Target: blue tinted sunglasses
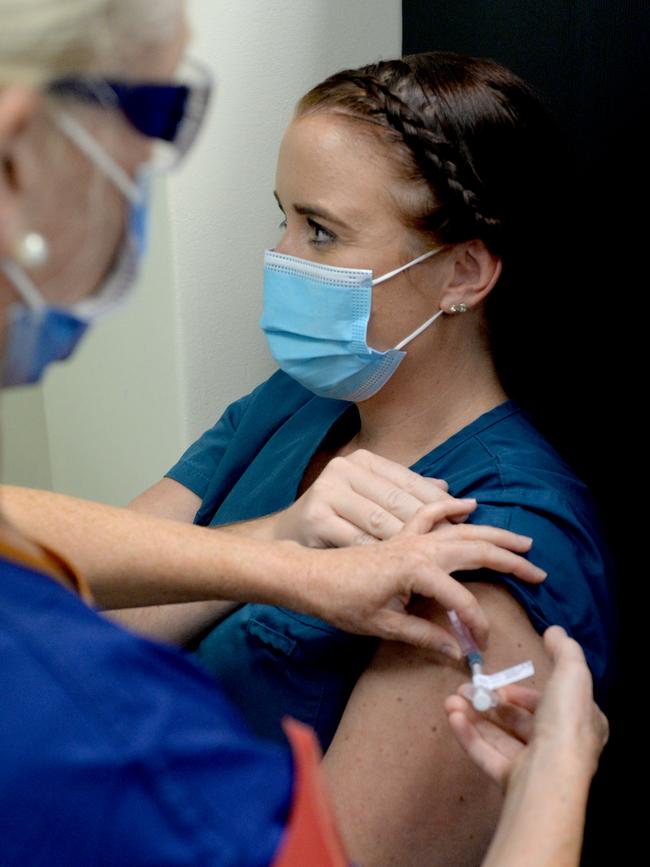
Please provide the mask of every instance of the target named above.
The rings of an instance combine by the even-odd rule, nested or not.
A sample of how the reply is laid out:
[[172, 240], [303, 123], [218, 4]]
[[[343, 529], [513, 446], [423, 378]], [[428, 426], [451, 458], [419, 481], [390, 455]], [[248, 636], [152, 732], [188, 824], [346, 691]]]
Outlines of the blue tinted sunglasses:
[[45, 87], [47, 94], [109, 109], [119, 109], [134, 128], [144, 135], [164, 143], [172, 149], [172, 157], [168, 162], [173, 165], [186, 154], [194, 141], [204, 119], [212, 89], [212, 77], [208, 68], [197, 60], [187, 58], [180, 66], [174, 80], [168, 82], [111, 80], [89, 76], [65, 76], [52, 81]]

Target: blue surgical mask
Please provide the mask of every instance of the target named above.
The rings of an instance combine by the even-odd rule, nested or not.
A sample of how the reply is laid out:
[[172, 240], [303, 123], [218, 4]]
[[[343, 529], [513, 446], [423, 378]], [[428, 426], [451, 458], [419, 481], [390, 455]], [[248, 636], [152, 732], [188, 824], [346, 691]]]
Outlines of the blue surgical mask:
[[373, 281], [371, 270], [334, 267], [267, 250], [264, 265], [264, 307], [261, 326], [267, 338], [270, 350], [280, 368], [305, 387], [319, 396], [357, 402], [365, 400], [376, 394], [395, 372], [406, 354], [402, 349], [433, 323], [444, 311], [440, 310], [393, 348], [382, 352], [367, 345], [367, 330], [372, 304], [372, 288], [438, 253], [443, 248], [435, 248]]
[[122, 305], [131, 294], [146, 246], [150, 182], [148, 170], [142, 168], [133, 182], [96, 143], [88, 144], [89, 134], [70, 118], [65, 117], [62, 125], [65, 131], [117, 185], [129, 200], [129, 209], [126, 230], [111, 269], [94, 294], [68, 308], [54, 307], [46, 301], [26, 271], [17, 263], [10, 259], [0, 260], [0, 267], [25, 303], [12, 305], [8, 310], [5, 332], [4, 357], [0, 374], [0, 382], [3, 387], [37, 383], [50, 363], [63, 360], [70, 356], [90, 326]]

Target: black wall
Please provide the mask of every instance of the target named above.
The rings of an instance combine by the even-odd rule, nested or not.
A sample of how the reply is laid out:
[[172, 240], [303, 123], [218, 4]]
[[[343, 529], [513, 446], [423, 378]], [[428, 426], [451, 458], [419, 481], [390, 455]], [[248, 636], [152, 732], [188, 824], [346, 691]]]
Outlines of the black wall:
[[647, 163], [650, 146], [650, 112], [648, 56], [650, 52], [650, 2], [637, 0], [571, 0], [403, 0], [404, 54], [442, 49], [497, 59], [535, 86], [570, 137], [573, 160], [565, 205], [574, 213], [568, 246], [557, 245], [553, 225], [539, 242], [540, 255], [558, 257], [558, 275], [572, 275], [563, 285], [551, 286], [540, 304], [555, 306], [558, 317], [570, 317], [575, 350], [563, 376], [573, 386], [573, 396], [561, 398], [556, 408], [566, 420], [566, 456], [590, 486], [598, 502], [617, 564], [622, 637], [619, 652], [619, 677], [609, 711], [613, 734], [593, 790], [583, 864], [610, 863], [603, 853], [606, 840], [623, 832], [623, 851], [633, 844], [629, 836], [633, 824], [626, 808], [625, 830], [617, 825], [622, 792], [629, 790], [631, 769], [641, 758], [632, 732], [640, 726], [640, 709], [633, 697], [638, 676], [632, 668], [643, 651], [632, 642], [633, 629], [648, 630], [643, 620], [647, 609], [643, 547], [646, 514], [641, 458], [647, 437], [638, 433], [648, 390], [642, 370], [641, 350], [648, 344], [645, 299], [648, 283], [644, 258], [649, 245]]

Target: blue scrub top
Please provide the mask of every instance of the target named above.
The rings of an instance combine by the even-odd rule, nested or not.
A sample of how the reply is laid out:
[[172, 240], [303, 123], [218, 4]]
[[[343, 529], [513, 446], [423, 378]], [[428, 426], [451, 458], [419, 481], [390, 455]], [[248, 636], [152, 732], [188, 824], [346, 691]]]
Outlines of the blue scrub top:
[[292, 799], [292, 762], [289, 750], [258, 742], [216, 689], [213, 680], [181, 652], [137, 637], [107, 621], [49, 576], [9, 560], [0, 559], [0, 682], [3, 690], [0, 716], [0, 858], [1, 867], [66, 867], [96, 864], [119, 867], [184, 867], [269, 865], [280, 842]]
[[[455, 497], [477, 497], [479, 505], [469, 520], [505, 528], [534, 538], [531, 559], [549, 573], [545, 583], [535, 586], [484, 569], [457, 575], [461, 580], [503, 582], [525, 610], [539, 634], [550, 625], [561, 624], [583, 647], [594, 678], [597, 698], [603, 704], [611, 674], [611, 654], [614, 641], [612, 567], [588, 490], [534, 427], [516, 403], [510, 400], [482, 415], [419, 460], [410, 468], [423, 475], [445, 479]], [[285, 712], [312, 726], [327, 750], [352, 690], [377, 645], [374, 639], [346, 634], [317, 619], [281, 608], [249, 603], [236, 611], [205, 636], [196, 653], [259, 736], [281, 739], [280, 719]], [[287, 507], [293, 502], [308, 463], [331, 427], [353, 405], [313, 395], [280, 371], [247, 396], [231, 405], [217, 423], [192, 445], [167, 475], [203, 499], [194, 521], [203, 525], [218, 525], [262, 516]]]

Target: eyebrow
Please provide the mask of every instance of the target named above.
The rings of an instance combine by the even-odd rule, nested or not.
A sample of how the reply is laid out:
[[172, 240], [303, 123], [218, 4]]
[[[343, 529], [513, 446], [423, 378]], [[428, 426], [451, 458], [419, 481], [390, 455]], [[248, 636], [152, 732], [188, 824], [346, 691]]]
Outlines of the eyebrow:
[[[299, 215], [319, 217], [327, 221], [338, 225], [346, 229], [352, 230], [351, 226], [325, 209], [306, 204], [298, 203], [294, 203], [293, 210]], [[281, 210], [285, 212], [282, 205], [276, 190], [274, 196]]]

